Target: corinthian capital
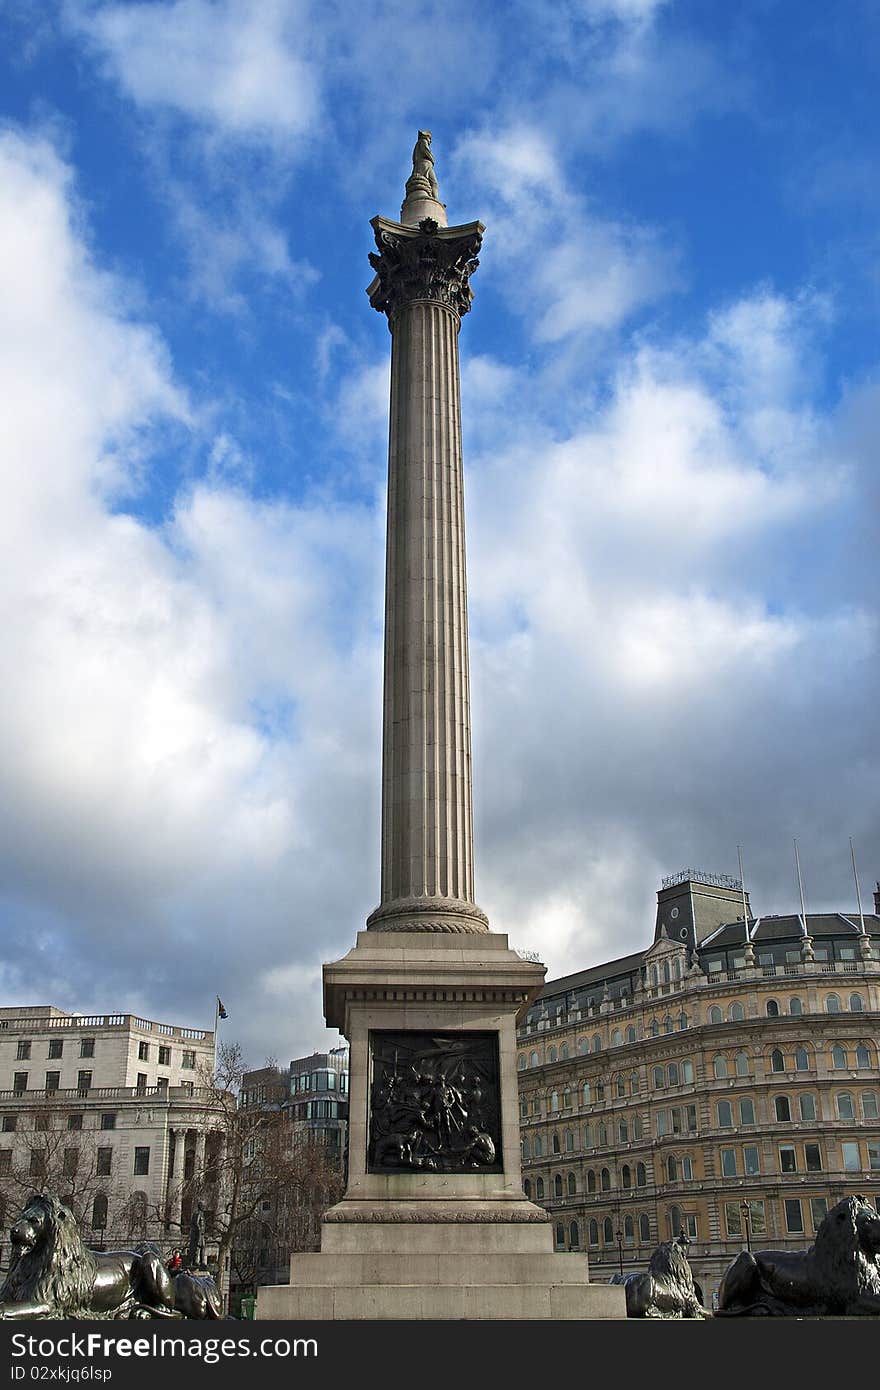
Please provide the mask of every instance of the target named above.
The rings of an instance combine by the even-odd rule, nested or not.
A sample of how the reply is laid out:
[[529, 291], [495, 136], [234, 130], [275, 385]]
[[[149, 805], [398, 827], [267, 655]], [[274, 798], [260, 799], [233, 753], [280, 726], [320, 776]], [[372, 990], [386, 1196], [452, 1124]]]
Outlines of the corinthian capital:
[[433, 301], [445, 304], [461, 316], [469, 310], [473, 297], [468, 279], [479, 264], [477, 256], [482, 241], [483, 225], [477, 222], [457, 227], [441, 227], [431, 219], [423, 219], [416, 228], [377, 217], [372, 220], [378, 251], [368, 256], [377, 275], [367, 290], [371, 305], [378, 311], [386, 313], [390, 320], [400, 307], [414, 301]]

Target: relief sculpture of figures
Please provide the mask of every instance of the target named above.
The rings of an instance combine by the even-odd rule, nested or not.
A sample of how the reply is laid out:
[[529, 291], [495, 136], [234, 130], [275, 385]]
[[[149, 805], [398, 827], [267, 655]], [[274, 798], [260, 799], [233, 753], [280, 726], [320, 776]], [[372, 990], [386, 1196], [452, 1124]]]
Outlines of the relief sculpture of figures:
[[417, 1169], [441, 1172], [500, 1171], [500, 1110], [497, 1087], [497, 1062], [493, 1040], [483, 1035], [374, 1034], [372, 1041], [373, 1077], [370, 1123], [370, 1166], [373, 1171]]

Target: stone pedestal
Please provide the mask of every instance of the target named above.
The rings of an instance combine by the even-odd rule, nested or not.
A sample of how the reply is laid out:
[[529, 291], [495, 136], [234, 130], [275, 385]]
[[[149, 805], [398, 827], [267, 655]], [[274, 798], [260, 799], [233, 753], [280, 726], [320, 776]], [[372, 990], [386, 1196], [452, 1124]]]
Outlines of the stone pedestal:
[[[547, 1213], [524, 1197], [521, 1178], [515, 1024], [543, 984], [543, 968], [518, 957], [502, 934], [359, 933], [356, 949], [324, 970], [325, 1017], [351, 1041], [348, 1185], [343, 1199], [324, 1216], [320, 1254], [293, 1255], [290, 1284], [259, 1289], [256, 1316], [260, 1319], [393, 1319], [624, 1318], [625, 1294], [621, 1287], [589, 1284], [586, 1255], [554, 1252], [552, 1225]], [[497, 1095], [484, 1095], [479, 1106], [483, 1121], [498, 1137], [491, 1162], [487, 1150], [477, 1154], [469, 1171], [450, 1172], [407, 1166], [413, 1155], [398, 1155], [376, 1165], [377, 1090], [382, 1084], [376, 1060], [383, 1039], [402, 1035], [436, 1038], [438, 1056], [477, 1039], [497, 1052]], [[447, 1060], [444, 1064], [452, 1080], [460, 1079]]]

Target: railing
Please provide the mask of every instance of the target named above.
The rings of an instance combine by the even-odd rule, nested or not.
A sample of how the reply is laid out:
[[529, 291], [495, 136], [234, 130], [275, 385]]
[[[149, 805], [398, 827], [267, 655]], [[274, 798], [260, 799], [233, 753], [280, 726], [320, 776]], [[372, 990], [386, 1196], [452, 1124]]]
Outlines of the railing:
[[124, 1014], [109, 1014], [105, 1015], [76, 1015], [0, 1018], [0, 1030], [37, 1033], [49, 1031], [79, 1029], [122, 1029], [135, 1028], [141, 1031], [156, 1032], [164, 1036], [176, 1037], [182, 1040], [205, 1041], [211, 1037], [210, 1031], [155, 1023], [136, 1016]]
[[17, 1102], [28, 1101], [40, 1104], [76, 1099], [95, 1101], [137, 1099], [199, 1100], [217, 1095], [211, 1088], [180, 1085], [172, 1087], [164, 1086], [133, 1087], [119, 1086], [79, 1088], [61, 1088], [48, 1091], [44, 1089], [13, 1090], [0, 1090], [0, 1104], [13, 1100]]

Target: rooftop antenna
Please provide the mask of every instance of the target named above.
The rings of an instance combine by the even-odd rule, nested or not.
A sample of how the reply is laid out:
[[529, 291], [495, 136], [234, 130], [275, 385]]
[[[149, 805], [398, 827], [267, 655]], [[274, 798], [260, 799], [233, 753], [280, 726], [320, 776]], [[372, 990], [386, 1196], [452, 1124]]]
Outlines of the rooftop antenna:
[[795, 837], [794, 844], [798, 880], [802, 914], [803, 934], [806, 938], [809, 934], [807, 922], [804, 893], [797, 840]]
[[852, 836], [849, 839], [858, 906], [860, 922], [860, 933], [863, 937], [866, 935], [864, 917], [858, 876], [853, 841]]

